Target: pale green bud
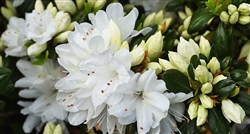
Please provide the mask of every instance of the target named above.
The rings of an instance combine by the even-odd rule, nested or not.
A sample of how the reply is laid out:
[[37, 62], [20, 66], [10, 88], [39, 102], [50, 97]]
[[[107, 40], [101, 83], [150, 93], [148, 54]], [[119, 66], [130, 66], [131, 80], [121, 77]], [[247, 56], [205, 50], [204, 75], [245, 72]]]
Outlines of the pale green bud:
[[190, 24], [191, 20], [191, 17], [193, 16], [189, 16], [184, 20], [183, 25], [183, 27], [186, 31], [187, 30]]
[[124, 41], [121, 46], [120, 49], [123, 49], [124, 48], [129, 50], [129, 46], [128, 41]]
[[220, 64], [217, 58], [215, 57], [213, 57], [209, 62], [207, 65], [207, 68], [210, 69], [213, 74], [214, 74], [218, 71], [216, 70], [220, 70]]
[[36, 44], [32, 44], [32, 45], [28, 47], [27, 52], [29, 56], [34, 57], [38, 56], [39, 55], [47, 48], [47, 44], [46, 43], [44, 44], [39, 45], [35, 43]]
[[4, 47], [3, 42], [0, 36], [0, 54], [4, 49]]
[[227, 79], [227, 77], [223, 75], [219, 75], [217, 76], [213, 79], [212, 84], [214, 85], [220, 81], [226, 79]]
[[232, 15], [236, 10], [237, 12], [237, 7], [235, 5], [231, 4], [229, 5], [228, 6], [228, 11], [229, 15]]
[[97, 0], [87, 0], [87, 2], [91, 8], [93, 8]]
[[230, 22], [229, 21], [230, 16], [229, 15], [226, 11], [222, 11], [220, 15], [220, 20], [226, 23]]
[[187, 16], [192, 16], [193, 13], [191, 9], [187, 6], [185, 6], [185, 12]]
[[132, 66], [134, 66], [138, 65], [143, 61], [145, 54], [145, 49], [141, 46], [139, 46], [137, 47], [130, 52], [130, 56], [131, 60], [132, 64], [131, 62]]
[[232, 93], [230, 93], [229, 97], [234, 97], [239, 93], [240, 89], [237, 85], [236, 87]]
[[222, 112], [224, 116], [229, 122], [234, 121], [236, 123], [240, 124], [242, 123], [245, 116], [245, 112], [239, 104], [235, 103], [234, 103], [229, 99], [224, 99], [223, 101], [222, 99], [222, 104], [221, 106]]
[[249, 24], [250, 22], [250, 16], [240, 16], [238, 22], [239, 23], [243, 25]]
[[65, 12], [61, 11], [57, 13], [55, 17], [55, 21], [57, 25], [57, 33], [63, 32], [67, 30], [71, 22], [71, 18], [69, 14], [67, 13], [63, 13]]
[[199, 105], [198, 109], [198, 113], [197, 117], [196, 126], [201, 126], [202, 125], [206, 122], [208, 115], [208, 110], [206, 109], [201, 105]]
[[200, 62], [202, 66], [207, 66], [207, 64], [205, 60], [204, 59], [200, 59]]
[[188, 76], [188, 71], [187, 73], [188, 68], [188, 64], [189, 65], [179, 53], [169, 51], [168, 57], [169, 57], [170, 62], [175, 68], [179, 70], [187, 76]]
[[181, 25], [179, 26], [177, 31], [179, 32], [177, 33], [181, 33], [185, 30], [183, 25]]
[[200, 53], [200, 49], [198, 45], [193, 39], [189, 39], [189, 43], [191, 43], [195, 51], [195, 53], [199, 54]]
[[11, 10], [5, 7], [1, 7], [1, 12], [4, 18], [6, 18], [8, 20], [11, 18], [9, 17], [15, 16], [15, 13]]
[[109, 24], [110, 34], [110, 44], [115, 44], [117, 46], [117, 50], [119, 50], [122, 44], [122, 39], [120, 31], [118, 27], [114, 21], [112, 20], [111, 19]]
[[67, 38], [68, 34], [72, 31], [67, 31], [63, 32], [57, 35], [54, 40], [53, 43], [54, 46], [61, 43], [65, 43], [67, 40]]
[[203, 107], [205, 108], [209, 108], [209, 109], [213, 108], [213, 103], [212, 99], [208, 96], [204, 94], [200, 94], [199, 97], [200, 100]]
[[156, 75], [160, 74], [162, 71], [162, 66], [157, 62], [151, 62], [149, 63], [148, 63], [146, 68], [148, 69], [151, 68], [155, 70]]
[[167, 71], [165, 70], [173, 69], [177, 69], [167, 60], [159, 58], [159, 63], [162, 67], [162, 70]]
[[0, 67], [3, 67], [2, 58], [1, 54], [0, 57]]
[[95, 3], [94, 7], [93, 7], [95, 11], [102, 9], [105, 4], [106, 4], [107, 0], [97, 0]]
[[180, 11], [178, 11], [178, 15], [182, 21], [183, 20], [186, 18], [187, 18], [187, 16], [184, 12]]
[[72, 22], [71, 22], [67, 30], [72, 31], [74, 30], [74, 24], [76, 21]]
[[211, 48], [209, 41], [202, 36], [201, 35], [199, 44], [200, 48], [200, 53], [204, 55], [208, 58], [209, 58], [209, 56]]
[[209, 82], [206, 83], [201, 86], [201, 91], [203, 94], [207, 94], [212, 92], [213, 87], [211, 83]]
[[158, 26], [158, 29], [163, 33], [168, 29], [171, 23], [172, 19], [173, 18], [168, 18], [164, 19], [162, 23]]
[[161, 22], [162, 22], [164, 17], [164, 13], [163, 10], [160, 10], [155, 16], [155, 23], [157, 24], [161, 24]]
[[146, 27], [150, 25], [155, 23], [155, 19], [156, 13], [152, 13], [148, 15], [145, 19], [143, 23], [143, 27]]
[[241, 3], [238, 8], [238, 10], [240, 13], [240, 15], [247, 16], [249, 16], [250, 14], [250, 4], [246, 3]]
[[54, 132], [53, 134], [63, 134], [63, 132], [62, 128], [60, 124], [59, 124], [55, 127]]
[[55, 125], [53, 124], [54, 123], [48, 122], [45, 127], [43, 133], [44, 134], [53, 134], [54, 133]]
[[44, 10], [44, 6], [41, 0], [36, 0], [34, 9], [39, 13], [43, 12]]
[[159, 57], [160, 53], [162, 52], [163, 44], [163, 37], [160, 31], [159, 31], [153, 35], [148, 39], [146, 43], [148, 48], [148, 54], [147, 56], [151, 61]]
[[51, 2], [47, 5], [46, 9], [49, 10], [50, 10], [54, 7], [52, 2]]
[[188, 111], [187, 111], [191, 120], [192, 120], [197, 117], [198, 111], [199, 103], [198, 103], [194, 101], [192, 101], [189, 106], [188, 109]]
[[82, 0], [76, 0], [76, 5], [78, 10], [82, 10], [84, 5], [84, 2], [86, 1]]
[[209, 82], [211, 75], [212, 75], [205, 66], [201, 65], [198, 65], [197, 69], [196, 67], [194, 74], [195, 72], [195, 80], [197, 80], [201, 82], [203, 84], [207, 83], [208, 82]]
[[181, 34], [182, 37], [186, 39], [192, 38], [191, 37], [191, 35], [186, 31], [188, 30], [184, 30]]
[[229, 21], [230, 24], [236, 24], [238, 22], [239, 16], [239, 12], [237, 11], [235, 12], [230, 16]]
[[53, 17], [54, 18], [58, 12], [56, 7], [53, 7], [50, 11]]
[[75, 3], [71, 0], [55, 0], [56, 6], [57, 4], [58, 9], [63, 11], [68, 12], [72, 15], [76, 13], [76, 7]]
[[12, 3], [8, 0], [5, 1], [5, 2], [8, 9], [10, 9], [16, 16], [17, 13], [15, 8]]
[[148, 50], [148, 47], [144, 40], [143, 39], [139, 45], [140, 46], [141, 46], [146, 50]]

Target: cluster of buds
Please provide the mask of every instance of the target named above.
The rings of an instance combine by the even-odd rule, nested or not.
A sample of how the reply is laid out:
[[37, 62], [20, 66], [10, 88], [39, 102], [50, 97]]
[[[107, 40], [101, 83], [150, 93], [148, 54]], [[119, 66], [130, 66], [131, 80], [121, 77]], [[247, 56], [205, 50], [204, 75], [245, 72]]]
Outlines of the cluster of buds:
[[59, 124], [55, 126], [53, 123], [49, 122], [45, 125], [45, 127], [43, 133], [46, 134], [63, 134], [63, 131], [61, 125]]
[[236, 24], [237, 22], [243, 25], [249, 24], [250, 22], [250, 4], [246, 3], [241, 3], [243, 4], [240, 4], [238, 8], [234, 5], [230, 4], [229, 6], [228, 4], [228, 11], [222, 11], [220, 15], [220, 17], [221, 21], [225, 22], [225, 23]]
[[143, 23], [143, 27], [146, 27], [153, 24], [157, 24], [158, 26], [158, 30], [159, 30], [163, 33], [167, 30], [171, 23], [173, 19], [171, 17], [167, 18], [164, 18], [164, 12], [165, 11], [161, 10], [157, 13], [155, 13], [155, 12], [148, 15], [145, 19]]
[[6, 3], [6, 7], [2, 6], [1, 9], [1, 13], [5, 19], [6, 18], [8, 21], [12, 16], [16, 16], [17, 14], [16, 10], [13, 5], [9, 0], [6, 0], [5, 3]]

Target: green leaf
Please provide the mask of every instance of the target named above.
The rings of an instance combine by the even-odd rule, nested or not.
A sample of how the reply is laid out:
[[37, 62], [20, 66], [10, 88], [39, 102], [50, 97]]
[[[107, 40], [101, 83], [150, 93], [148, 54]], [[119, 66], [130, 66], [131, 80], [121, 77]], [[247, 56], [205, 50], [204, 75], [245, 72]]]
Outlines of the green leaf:
[[250, 83], [249, 83], [245, 81], [240, 81], [236, 83], [238, 84], [236, 85], [239, 85], [241, 90], [243, 91], [249, 88], [250, 87]]
[[5, 93], [5, 88], [6, 88], [10, 79], [10, 75], [6, 74], [2, 74], [1, 76], [0, 74], [0, 81], [1, 79], [0, 84], [0, 94], [5, 94], [6, 92]]
[[[197, 130], [198, 131], [196, 126], [196, 122], [197, 118], [194, 119], [189, 121], [190, 122], [183, 121], [178, 125], [180, 130], [183, 134], [197, 134]], [[189, 117], [188, 114], [185, 114], [185, 116]]]
[[163, 73], [163, 75], [162, 79], [165, 81], [166, 85], [166, 86], [170, 92], [172, 92], [176, 93], [181, 92], [188, 93], [193, 91], [193, 90], [189, 85], [189, 81], [187, 77], [181, 72], [178, 70], [174, 69], [170, 69]]
[[249, 95], [246, 93], [242, 91], [240, 91], [236, 96], [232, 98], [233, 102], [238, 103], [244, 110], [246, 115], [249, 116], [250, 116], [250, 102], [249, 104], [250, 100], [250, 95]]
[[228, 134], [229, 132], [229, 128], [227, 124], [228, 124], [227, 120], [224, 117], [220, 109], [217, 108], [219, 107], [213, 107], [213, 108], [208, 110], [208, 124], [210, 129], [212, 133], [213, 134]]
[[173, 0], [169, 2], [168, 3], [165, 8], [166, 11], [177, 11], [185, 1], [186, 0]]
[[[8, 75], [12, 74], [12, 72], [9, 68], [1, 67], [0, 68], [0, 75], [4, 74], [8, 74]], [[0, 80], [1, 80], [1, 79], [0, 78]]]
[[230, 65], [232, 58], [230, 56], [226, 56], [228, 57], [223, 58], [220, 63], [220, 67], [222, 71], [223, 70], [227, 68], [228, 68], [229, 64]]
[[236, 59], [234, 63], [233, 61], [233, 67], [239, 69], [241, 69], [247, 71], [249, 66], [249, 65], [246, 61], [242, 61], [238, 62]]
[[234, 53], [232, 53], [230, 52], [229, 37], [228, 32], [224, 29], [223, 24], [224, 23], [220, 23], [215, 32], [213, 38], [212, 37], [213, 44], [210, 51], [210, 58], [215, 57], [218, 59], [221, 59], [227, 56], [229, 56]]
[[246, 78], [247, 78], [247, 72], [241, 69], [236, 69], [232, 71], [231, 70], [230, 75], [232, 80], [237, 81], [235, 82], [241, 81]]
[[173, 49], [175, 40], [177, 38], [177, 34], [175, 30], [169, 30], [164, 34], [165, 38], [163, 40], [164, 44], [163, 45], [163, 49], [162, 49], [164, 52], [162, 56], [161, 57], [167, 58], [168, 53], [167, 53], [168, 51]]
[[188, 73], [191, 79], [192, 78], [194, 81], [195, 77], [193, 64], [189, 64], [188, 69]]
[[187, 31], [188, 31], [189, 34], [194, 34], [192, 33], [198, 32], [203, 29], [207, 26], [207, 23], [214, 15], [206, 9], [204, 8], [198, 8], [193, 14], [191, 18], [190, 24]]
[[2, 85], [0, 83], [0, 85], [5, 87], [1, 88], [0, 89], [0, 94], [5, 94], [3, 95], [9, 94], [13, 91], [14, 87], [14, 86], [13, 82], [9, 81], [9, 77], [7, 78], [6, 79], [6, 80], [2, 81], [6, 83]]
[[190, 63], [193, 64], [194, 69], [195, 67], [196, 69], [198, 65], [201, 65], [200, 60], [200, 59], [197, 55], [193, 55], [190, 60]]
[[45, 54], [40, 54], [39, 56], [35, 57], [37, 60], [32, 62], [31, 61], [32, 65], [43, 65], [48, 59], [49, 52], [50, 51], [46, 50]]
[[214, 85], [213, 89], [213, 93], [220, 96], [226, 96], [233, 92], [236, 86], [234, 81], [233, 81], [229, 79], [223, 79], [225, 80], [220, 80], [219, 82]]
[[86, 12], [80, 11], [82, 12], [78, 12], [71, 17], [72, 22], [75, 21], [79, 23], [81, 23], [87, 21], [88, 17], [87, 19], [88, 16]]
[[1, 100], [0, 101], [0, 111], [2, 111], [5, 106], [5, 102]]

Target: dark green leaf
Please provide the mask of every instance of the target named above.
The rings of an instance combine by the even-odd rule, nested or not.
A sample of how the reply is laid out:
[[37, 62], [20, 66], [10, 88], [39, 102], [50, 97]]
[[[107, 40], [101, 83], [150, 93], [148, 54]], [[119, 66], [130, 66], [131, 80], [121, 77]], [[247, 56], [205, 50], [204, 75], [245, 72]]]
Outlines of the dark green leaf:
[[0, 90], [0, 94], [6, 94], [4, 95], [9, 94], [12, 92], [14, 88], [14, 86], [13, 82], [9, 81], [9, 78], [8, 80], [7, 78], [8, 81], [6, 81], [7, 85], [6, 83], [5, 88], [1, 88]]
[[189, 34], [194, 34], [192, 33], [198, 32], [203, 29], [207, 26], [207, 23], [214, 15], [208, 10], [204, 8], [200, 8], [196, 10], [193, 14], [191, 18], [190, 24], [187, 31], [188, 31]]
[[32, 65], [43, 65], [48, 59], [49, 52], [48, 49], [45, 53], [41, 54], [35, 58], [38, 60], [32, 62]]
[[174, 11], [178, 10], [185, 1], [186, 0], [173, 0], [169, 2], [168, 3], [165, 8], [167, 12], [168, 11]]
[[222, 60], [220, 63], [220, 67], [222, 71], [223, 70], [227, 68], [230, 64], [232, 59], [230, 56], [228, 56], [223, 59]]
[[0, 111], [4, 109], [3, 108], [5, 107], [5, 102], [1, 100], [0, 101]]
[[2, 74], [1, 76], [0, 74], [0, 81], [1, 79], [0, 84], [0, 94], [5, 94], [5, 89], [7, 86], [10, 79], [10, 75], [6, 74]]
[[[0, 68], [0, 75], [4, 74], [8, 74], [8, 75], [12, 74], [12, 72], [9, 68], [1, 67]], [[1, 82], [1, 77], [0, 80]]]
[[232, 80], [237, 81], [235, 82], [241, 81], [247, 77], [247, 72], [241, 69], [236, 69], [232, 71], [231, 70], [230, 75]]
[[241, 69], [247, 71], [247, 70], [249, 66], [247, 62], [245, 61], [240, 61], [242, 62], [234, 61], [236, 62], [232, 62], [234, 63], [233, 67], [239, 69]]
[[188, 72], [191, 79], [192, 77], [193, 81], [195, 77], [193, 64], [189, 64], [188, 68]]
[[162, 56], [161, 57], [167, 58], [168, 56], [167, 57], [168, 52], [167, 54], [168, 51], [173, 49], [175, 40], [177, 38], [177, 34], [176, 31], [172, 30], [167, 31], [164, 35], [165, 37], [163, 41], [164, 42], [163, 47], [163, 49], [162, 49], [164, 52]]
[[176, 93], [181, 92], [188, 93], [194, 90], [189, 86], [189, 81], [187, 77], [181, 72], [178, 70], [174, 69], [170, 69], [163, 73], [163, 77], [161, 78], [165, 81], [166, 85], [167, 89], [168, 87], [168, 91]]
[[[197, 130], [198, 132], [196, 125], [196, 119], [197, 121], [196, 117], [195, 119], [188, 121], [190, 122], [183, 121], [178, 125], [180, 130], [183, 134], [197, 134]], [[188, 118], [188, 114], [184, 114], [187, 116]]]
[[243, 90], [243, 91], [249, 88], [250, 88], [250, 83], [249, 83], [245, 81], [241, 81], [237, 82], [237, 85], [239, 85], [241, 90]]
[[213, 89], [213, 93], [220, 96], [226, 96], [233, 92], [236, 86], [234, 81], [233, 81], [229, 79], [223, 79], [225, 80], [220, 80], [219, 82], [214, 85]]
[[242, 91], [241, 91], [238, 93], [239, 94], [232, 98], [232, 99], [234, 102], [239, 104], [244, 110], [247, 116], [250, 116], [250, 102], [249, 104], [250, 100], [250, 95], [249, 95], [246, 93]]
[[201, 65], [199, 57], [197, 55], [193, 55], [190, 60], [190, 63], [194, 65], [192, 66], [195, 68], [197, 68], [198, 65]]
[[250, 23], [245, 25], [242, 25], [237, 23], [235, 26], [235, 28], [241, 32], [241, 33], [249, 38], [250, 38], [250, 33], [249, 35], [250, 27]]
[[77, 23], [81, 23], [87, 21], [87, 17], [88, 17], [86, 12], [80, 11], [82, 12], [78, 12], [72, 16], [71, 20], [73, 21], [71, 22], [76, 21]]
[[213, 134], [228, 134], [229, 132], [229, 128], [227, 124], [228, 124], [227, 120], [224, 117], [220, 109], [217, 108], [219, 107], [213, 107], [213, 108], [208, 110], [208, 124], [210, 129], [212, 133]]
[[206, 63], [208, 63], [208, 61], [207, 57], [203, 54], [199, 54], [199, 58], [205, 60]]

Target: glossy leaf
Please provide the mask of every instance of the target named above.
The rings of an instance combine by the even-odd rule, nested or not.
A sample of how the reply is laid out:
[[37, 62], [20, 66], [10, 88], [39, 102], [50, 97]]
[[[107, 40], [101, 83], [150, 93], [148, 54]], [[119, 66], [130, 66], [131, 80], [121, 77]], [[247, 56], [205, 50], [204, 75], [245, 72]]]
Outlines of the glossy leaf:
[[246, 78], [247, 78], [247, 74], [248, 76], [247, 72], [241, 69], [237, 69], [232, 71], [231, 70], [230, 75], [232, 80], [237, 81], [235, 82], [241, 81]]
[[213, 134], [228, 134], [229, 132], [229, 128], [227, 124], [228, 124], [227, 120], [224, 117], [220, 109], [217, 108], [219, 107], [213, 107], [213, 108], [208, 110], [208, 124], [210, 129], [212, 133]]
[[169, 2], [168, 3], [165, 8], [167, 12], [168, 11], [175, 11], [179, 9], [181, 5], [186, 1], [184, 0], [173, 0]]
[[238, 103], [244, 110], [246, 115], [249, 116], [250, 116], [250, 102], [249, 104], [250, 100], [250, 95], [242, 91], [240, 91], [236, 96], [232, 98], [233, 102]]
[[225, 79], [223, 80], [222, 80], [215, 84], [213, 88], [213, 93], [220, 96], [226, 96], [233, 92], [235, 88], [236, 84], [235, 86], [235, 82], [229, 79]]
[[[196, 120], [197, 120], [195, 117], [194, 119], [189, 121], [190, 122], [183, 121], [179, 124], [181, 125], [178, 125], [180, 130], [183, 134], [185, 133], [186, 134], [197, 134], [197, 130], [198, 132], [196, 125]], [[187, 113], [186, 116], [188, 116]]]
[[220, 61], [220, 66], [221, 70], [223, 70], [227, 68], [230, 64], [232, 59], [230, 58], [232, 57], [228, 56], [224, 58], [223, 58], [221, 62]]
[[189, 86], [189, 81], [187, 77], [181, 72], [178, 70], [174, 69], [170, 69], [163, 73], [163, 77], [161, 78], [165, 81], [166, 85], [167, 89], [168, 87], [168, 91], [176, 93], [181, 92], [188, 93], [194, 90]]
[[188, 73], [191, 79], [192, 78], [194, 81], [195, 77], [193, 64], [189, 64], [188, 69]]
[[188, 31], [189, 34], [194, 34], [192, 33], [198, 32], [203, 29], [207, 26], [207, 22], [214, 16], [210, 11], [205, 8], [200, 8], [196, 10], [193, 14], [191, 18], [190, 24], [187, 31]]
[[194, 68], [197, 68], [198, 65], [201, 65], [199, 57], [197, 55], [193, 55], [190, 60], [190, 63], [193, 64]]

